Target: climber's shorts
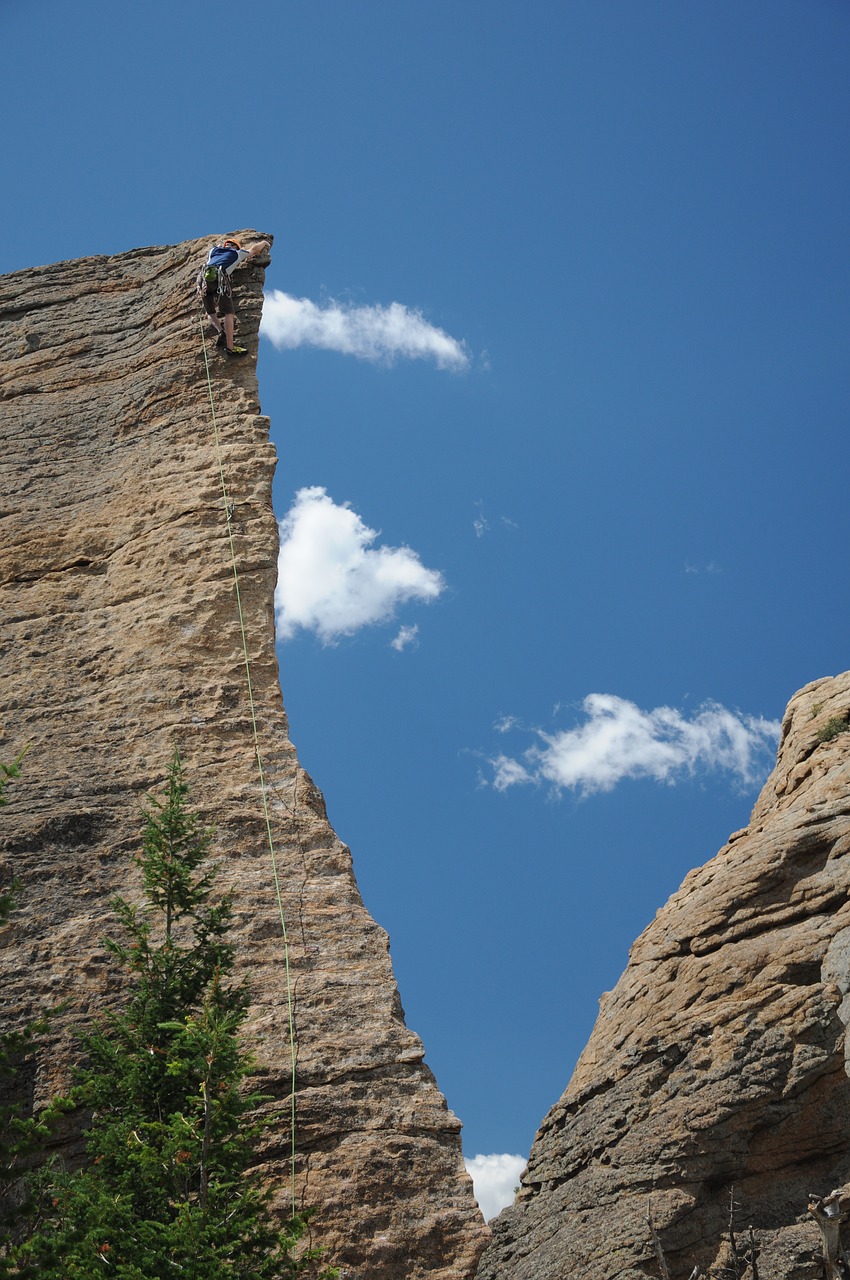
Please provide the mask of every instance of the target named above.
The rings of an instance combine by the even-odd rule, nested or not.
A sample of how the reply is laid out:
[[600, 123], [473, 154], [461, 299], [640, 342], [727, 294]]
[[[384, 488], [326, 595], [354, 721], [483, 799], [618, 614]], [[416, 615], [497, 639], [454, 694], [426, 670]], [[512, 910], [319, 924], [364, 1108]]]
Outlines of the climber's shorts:
[[217, 314], [221, 317], [230, 314], [234, 314], [234, 309], [231, 292], [217, 293], [213, 290], [206, 290], [202, 296], [204, 310], [208, 315], [213, 316]]

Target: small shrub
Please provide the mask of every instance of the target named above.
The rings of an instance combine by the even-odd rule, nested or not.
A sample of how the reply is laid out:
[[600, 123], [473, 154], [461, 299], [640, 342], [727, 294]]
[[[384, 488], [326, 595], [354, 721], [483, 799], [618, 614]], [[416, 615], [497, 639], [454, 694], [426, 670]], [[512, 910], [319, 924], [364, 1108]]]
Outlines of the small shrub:
[[830, 718], [817, 732], [817, 738], [820, 743], [830, 742], [839, 735], [850, 730], [850, 721], [847, 714], [843, 716], [835, 716]]

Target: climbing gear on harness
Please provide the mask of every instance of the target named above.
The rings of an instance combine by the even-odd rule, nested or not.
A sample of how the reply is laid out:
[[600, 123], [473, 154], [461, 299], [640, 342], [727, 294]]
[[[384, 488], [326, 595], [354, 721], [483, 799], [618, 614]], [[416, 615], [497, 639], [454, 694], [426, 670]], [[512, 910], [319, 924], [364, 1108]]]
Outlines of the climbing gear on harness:
[[[293, 989], [291, 976], [289, 943], [282, 898], [282, 891], [272, 830], [270, 808], [260, 748], [258, 725], [254, 698], [246, 628], [242, 606], [232, 521], [235, 505], [229, 499], [225, 478], [221, 444], [216, 415], [210, 367], [203, 327], [205, 321], [200, 317], [201, 336], [222, 497], [228, 534], [236, 604], [241, 635], [244, 665], [253, 738], [272, 873], [282, 937], [290, 1056], [290, 1187], [292, 1217], [297, 1214], [296, 1191], [296, 1048]], [[244, 348], [234, 348], [233, 354], [246, 354]]]
[[196, 289], [199, 297], [203, 299], [204, 295], [218, 295], [232, 296], [232, 288], [231, 281], [224, 267], [207, 263], [200, 269], [196, 278]]

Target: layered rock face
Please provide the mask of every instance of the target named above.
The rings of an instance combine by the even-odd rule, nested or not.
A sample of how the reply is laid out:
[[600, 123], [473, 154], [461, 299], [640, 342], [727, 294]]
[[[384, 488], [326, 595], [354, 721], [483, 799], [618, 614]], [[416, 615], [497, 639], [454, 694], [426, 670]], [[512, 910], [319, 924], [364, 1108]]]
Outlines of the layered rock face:
[[777, 764], [752, 813], [749, 828], [735, 833], [712, 861], [692, 872], [634, 945], [627, 968], [614, 991], [603, 997], [596, 1027], [563, 1097], [542, 1122], [516, 1204], [500, 1216], [478, 1272], [480, 1280], [600, 1280], [661, 1276], [662, 1272], [647, 1220], [651, 1215], [671, 1280], [687, 1280], [696, 1265], [712, 1275], [753, 1275], [752, 1270], [728, 1270], [730, 1196], [738, 1206], [733, 1224], [742, 1237], [751, 1224], [762, 1251], [757, 1263], [763, 1280], [800, 1280], [821, 1275], [819, 1230], [806, 1213], [807, 1194], [826, 1195], [850, 1180], [850, 1086], [846, 1027], [850, 1016], [850, 735], [845, 731], [850, 703], [850, 673], [811, 684], [794, 697], [785, 716]]
[[350, 855], [328, 824], [321, 794], [300, 767], [287, 733], [274, 646], [273, 605], [278, 535], [270, 498], [275, 456], [258, 402], [255, 363], [264, 271], [260, 262], [233, 275], [241, 339], [250, 356], [228, 362], [207, 340], [221, 460], [216, 451], [194, 277], [212, 240], [208, 239], [35, 269], [0, 278], [0, 610], [0, 760], [28, 747], [23, 776], [0, 820], [3, 872], [20, 877], [19, 910], [3, 956], [3, 1020], [24, 1020], [46, 1005], [66, 1002], [32, 1085], [36, 1102], [67, 1084], [74, 1026], [98, 1015], [117, 993], [99, 939], [113, 927], [108, 906], [113, 895], [140, 896], [131, 856], [139, 847], [141, 800], [161, 785], [174, 743], [183, 755], [195, 807], [214, 827], [221, 886], [236, 891], [236, 942], [240, 967], [250, 973], [254, 1000], [250, 1030], [264, 1091], [274, 1096], [279, 1122], [263, 1155], [283, 1210], [289, 1209], [289, 1098], [291, 1082], [285, 959], [255, 753], [231, 555], [232, 535], [290, 957], [296, 1034], [297, 1192], [300, 1205], [318, 1205], [314, 1236], [348, 1280], [461, 1280], [472, 1275], [487, 1233], [462, 1162], [459, 1128], [424, 1061], [422, 1043], [405, 1025], [384, 933], [363, 909]]

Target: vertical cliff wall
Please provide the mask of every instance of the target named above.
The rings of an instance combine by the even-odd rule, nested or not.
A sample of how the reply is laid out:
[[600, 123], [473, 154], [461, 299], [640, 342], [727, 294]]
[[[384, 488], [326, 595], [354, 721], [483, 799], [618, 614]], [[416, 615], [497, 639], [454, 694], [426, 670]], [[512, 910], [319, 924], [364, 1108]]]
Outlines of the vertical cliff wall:
[[[235, 889], [239, 964], [250, 972], [254, 1000], [251, 1026], [265, 1090], [277, 1099], [282, 1117], [264, 1158], [286, 1205], [290, 1156], [287, 1103], [291, 1080], [283, 954], [252, 736], [225, 509], [222, 501], [193, 280], [211, 239], [38, 268], [0, 278], [0, 759], [28, 746], [24, 777], [0, 825], [3, 863], [22, 880], [18, 922], [3, 956], [2, 1012], [25, 1019], [46, 1003], [68, 1002], [33, 1086], [39, 1100], [67, 1082], [72, 1025], [99, 1013], [114, 992], [99, 940], [110, 927], [109, 898], [139, 892], [129, 856], [139, 843], [141, 798], [161, 784], [174, 742], [185, 758], [195, 807], [214, 825], [222, 886]], [[459, 1280], [472, 1275], [486, 1232], [462, 1163], [459, 1129], [423, 1060], [423, 1044], [405, 1025], [384, 934], [366, 912], [356, 886], [349, 852], [329, 826], [321, 794], [298, 764], [283, 711], [273, 636], [273, 602], [278, 538], [270, 497], [275, 457], [258, 401], [255, 367], [264, 267], [255, 264], [234, 275], [241, 341], [252, 353], [240, 362], [209, 353], [264, 763], [290, 940], [297, 1038], [298, 1196], [320, 1209], [316, 1234], [346, 1277], [373, 1280]]]
[[850, 1018], [850, 737], [850, 673], [809, 685], [793, 698], [786, 713], [777, 764], [754, 809], [748, 829], [735, 833], [712, 861], [692, 872], [634, 945], [627, 969], [613, 992], [604, 995], [596, 1025], [565, 1094], [540, 1126], [517, 1203], [499, 1217], [479, 1271], [480, 1280], [627, 1280], [662, 1275], [646, 1219], [652, 1214], [672, 1280], [687, 1280], [696, 1264], [711, 1276], [753, 1275], [752, 1269], [731, 1270], [728, 1235], [730, 1196], [739, 1204], [734, 1223], [743, 1241], [751, 1223], [763, 1252], [757, 1263], [763, 1280], [799, 1280], [821, 1276], [820, 1234], [806, 1211], [808, 1193], [824, 1196], [850, 1181], [850, 1085], [846, 1028]]

